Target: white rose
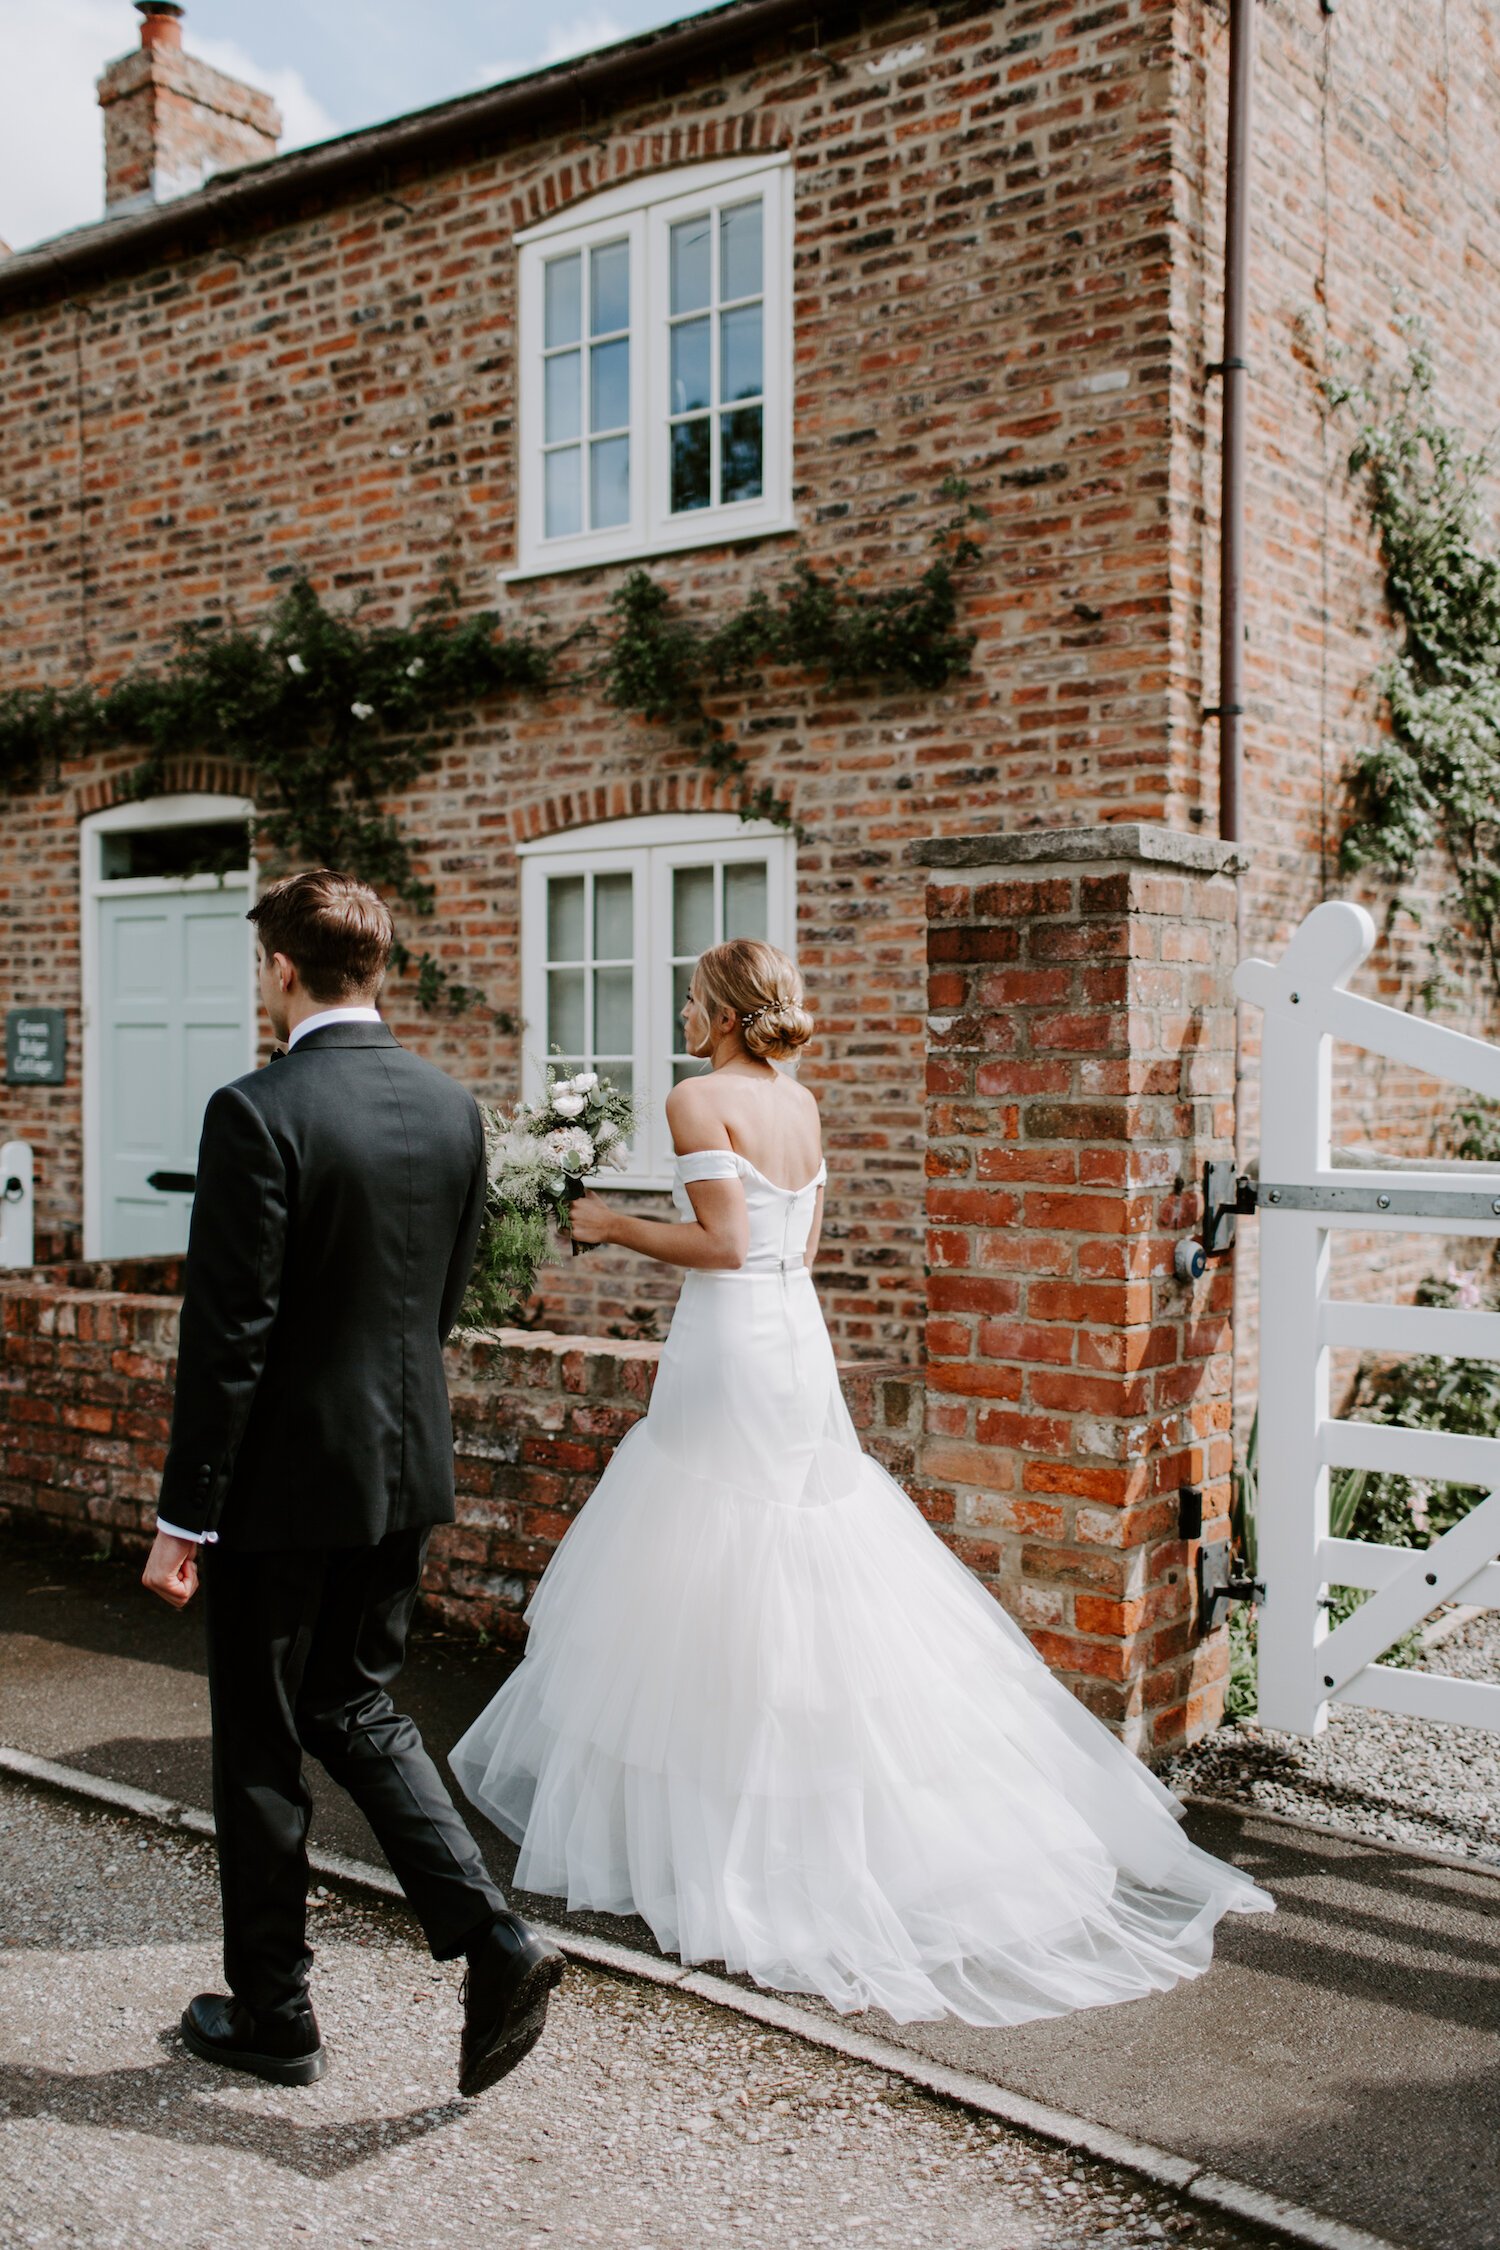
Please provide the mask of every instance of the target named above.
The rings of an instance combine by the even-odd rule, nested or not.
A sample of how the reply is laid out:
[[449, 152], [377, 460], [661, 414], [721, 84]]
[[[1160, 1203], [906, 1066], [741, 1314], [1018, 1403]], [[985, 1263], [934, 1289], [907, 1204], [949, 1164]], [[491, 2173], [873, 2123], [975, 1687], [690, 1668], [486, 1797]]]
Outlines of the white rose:
[[554, 1091], [552, 1106], [556, 1113], [565, 1118], [571, 1119], [581, 1115], [586, 1105], [583, 1096], [571, 1092], [561, 1093]]
[[300, 677], [306, 673], [306, 667], [304, 661], [299, 654], [289, 654], [286, 660], [288, 668], [294, 675]]
[[571, 1090], [580, 1093], [586, 1093], [599, 1085], [598, 1074], [591, 1072], [585, 1072], [575, 1076], [571, 1083]]
[[350, 707], [352, 715], [361, 720], [366, 720], [374, 715], [374, 707], [356, 700]]
[[613, 1145], [602, 1153], [602, 1161], [608, 1168], [620, 1171], [628, 1170], [630, 1159], [628, 1147], [624, 1140], [617, 1137]]
[[600, 1123], [595, 1134], [596, 1145], [601, 1152], [607, 1149], [621, 1137], [618, 1128], [612, 1121], [605, 1119]]
[[413, 679], [419, 677], [425, 669], [424, 660], [417, 656], [406, 668], [406, 676]]

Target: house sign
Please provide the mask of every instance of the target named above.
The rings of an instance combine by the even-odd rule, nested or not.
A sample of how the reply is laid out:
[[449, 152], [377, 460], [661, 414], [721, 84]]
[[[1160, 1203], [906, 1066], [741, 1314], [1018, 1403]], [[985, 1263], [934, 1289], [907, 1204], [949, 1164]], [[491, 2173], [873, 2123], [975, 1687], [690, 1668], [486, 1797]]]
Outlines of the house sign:
[[19, 1008], [6, 1011], [6, 1084], [60, 1084], [64, 1082], [66, 1053], [66, 1011], [52, 1008]]

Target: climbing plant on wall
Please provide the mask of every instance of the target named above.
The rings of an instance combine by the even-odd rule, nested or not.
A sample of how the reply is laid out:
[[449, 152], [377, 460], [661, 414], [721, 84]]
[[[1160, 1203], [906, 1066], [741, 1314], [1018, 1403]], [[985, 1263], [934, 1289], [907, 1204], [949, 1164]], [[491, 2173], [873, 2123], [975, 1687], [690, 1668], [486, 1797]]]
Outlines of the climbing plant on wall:
[[741, 689], [766, 667], [822, 672], [835, 685], [891, 681], [934, 692], [968, 669], [975, 638], [959, 629], [959, 575], [980, 559], [978, 532], [986, 517], [962, 480], [949, 478], [940, 491], [953, 512], [932, 535], [933, 558], [912, 585], [874, 590], [860, 586], [845, 568], [820, 574], [803, 558], [770, 596], [758, 588], [736, 612], [702, 627], [677, 612], [664, 588], [643, 569], [631, 572], [609, 603], [611, 623], [599, 668], [606, 696], [617, 708], [671, 725], [711, 771], [742, 785], [741, 814], [796, 827], [790, 807], [768, 784], [753, 785], [749, 766], [724, 722], [709, 710], [712, 696]]
[[[222, 756], [252, 770], [257, 780], [257, 824], [262, 840], [282, 861], [338, 866], [374, 884], [421, 919], [435, 911], [434, 888], [417, 873], [419, 846], [388, 806], [437, 757], [442, 719], [489, 696], [548, 683], [554, 659], [535, 638], [500, 635], [493, 612], [455, 620], [448, 588], [407, 627], [366, 625], [357, 609], [340, 615], [325, 608], [308, 580], [297, 579], [258, 632], [215, 621], [185, 627], [173, 655], [160, 670], [134, 672], [106, 694], [91, 689], [12, 691], [0, 700], [0, 774], [11, 788], [35, 784], [64, 759], [98, 746], [128, 744], [141, 752], [129, 789], [141, 798], [161, 791], [169, 763], [185, 756]], [[419, 1004], [466, 1010], [483, 998], [425, 951], [400, 940], [393, 952], [397, 967], [415, 972]]]
[[[1368, 868], [1393, 879], [1393, 904], [1421, 917], [1407, 888], [1423, 857], [1436, 852], [1449, 874], [1441, 918], [1429, 934], [1436, 969], [1427, 990], [1432, 999], [1458, 970], [1481, 971], [1492, 1007], [1500, 1001], [1500, 543], [1489, 499], [1495, 465], [1490, 447], [1476, 447], [1441, 409], [1434, 356], [1421, 321], [1405, 317], [1406, 365], [1384, 385], [1335, 377], [1329, 384], [1331, 403], [1353, 415], [1356, 427], [1348, 467], [1365, 485], [1385, 567], [1388, 597], [1402, 624], [1402, 641], [1377, 674], [1391, 725], [1387, 736], [1370, 744], [1354, 762], [1352, 815], [1341, 844], [1341, 864], [1347, 872]], [[1456, 1113], [1458, 1154], [1500, 1161], [1500, 1112], [1475, 1101]]]
[[[255, 773], [259, 836], [283, 862], [337, 865], [381, 888], [420, 919], [435, 912], [435, 890], [417, 871], [422, 848], [390, 806], [440, 755], [444, 722], [496, 695], [545, 692], [558, 678], [564, 653], [575, 652], [574, 685], [592, 682], [615, 708], [668, 727], [700, 764], [737, 788], [741, 816], [795, 826], [790, 805], [754, 771], [709, 699], [742, 688], [765, 665], [820, 673], [843, 684], [897, 681], [932, 691], [968, 668], [974, 638], [958, 629], [958, 574], [978, 560], [978, 510], [963, 484], [950, 479], [942, 491], [953, 512], [933, 536], [934, 556], [912, 585], [869, 589], [838, 568], [824, 574], [800, 560], [771, 596], [759, 588], [736, 610], [706, 626], [680, 614], [663, 586], [642, 569], [630, 573], [608, 605], [606, 621], [555, 645], [531, 633], [504, 634], [495, 612], [459, 617], [456, 588], [446, 585], [407, 628], [367, 623], [360, 608], [329, 610], [306, 577], [295, 580], [258, 631], [213, 618], [184, 628], [163, 666], [135, 671], [105, 693], [87, 684], [0, 692], [0, 787], [12, 792], [43, 785], [67, 760], [110, 745], [140, 752], [129, 787], [142, 798], [162, 790], [170, 764], [186, 756], [223, 756]], [[394, 961], [416, 974], [419, 1005], [469, 1009], [483, 997], [432, 956], [400, 941]]]
[[1388, 710], [1391, 731], [1358, 755], [1353, 775], [1353, 815], [1341, 843], [1345, 870], [1374, 869], [1394, 879], [1399, 901], [1417, 911], [1404, 890], [1424, 856], [1436, 850], [1450, 875], [1444, 923], [1430, 934], [1439, 956], [1483, 961], [1493, 997], [1500, 999], [1500, 543], [1485, 493], [1494, 465], [1488, 450], [1473, 447], [1440, 409], [1433, 356], [1419, 324], [1407, 320], [1408, 361], [1400, 376], [1377, 394], [1368, 383], [1334, 380], [1331, 399], [1356, 417], [1349, 471], [1364, 480], [1384, 562], [1388, 595], [1402, 625], [1402, 643], [1381, 667], [1377, 680]]

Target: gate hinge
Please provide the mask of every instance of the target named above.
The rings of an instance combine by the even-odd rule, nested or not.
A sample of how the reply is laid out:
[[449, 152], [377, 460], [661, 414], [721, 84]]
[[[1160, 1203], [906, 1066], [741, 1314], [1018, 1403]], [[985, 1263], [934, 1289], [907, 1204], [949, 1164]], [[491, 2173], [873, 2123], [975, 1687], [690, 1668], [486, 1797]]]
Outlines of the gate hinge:
[[1491, 1222], [1500, 1217], [1500, 1197], [1491, 1186], [1477, 1191], [1373, 1185], [1368, 1182], [1346, 1186], [1332, 1182], [1282, 1183], [1241, 1179], [1238, 1184], [1240, 1199], [1235, 1206], [1239, 1212], [1275, 1211], [1325, 1213], [1333, 1217], [1438, 1218], [1459, 1227], [1466, 1221]]

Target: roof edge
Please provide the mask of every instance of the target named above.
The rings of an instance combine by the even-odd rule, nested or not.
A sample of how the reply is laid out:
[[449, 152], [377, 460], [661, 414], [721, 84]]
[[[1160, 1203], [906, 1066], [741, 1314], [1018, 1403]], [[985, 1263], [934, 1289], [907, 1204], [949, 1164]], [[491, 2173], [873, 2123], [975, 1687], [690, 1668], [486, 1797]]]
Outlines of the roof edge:
[[[93, 283], [171, 249], [187, 252], [271, 211], [282, 201], [354, 187], [365, 175], [436, 156], [545, 117], [565, 102], [616, 109], [641, 80], [679, 69], [788, 25], [829, 19], [828, 0], [819, 8], [815, 0], [731, 0], [729, 4], [514, 80], [258, 163], [216, 175], [192, 194], [120, 219], [105, 219], [0, 259], [0, 312], [66, 285]], [[850, 11], [853, 18], [879, 11], [878, 2]]]

